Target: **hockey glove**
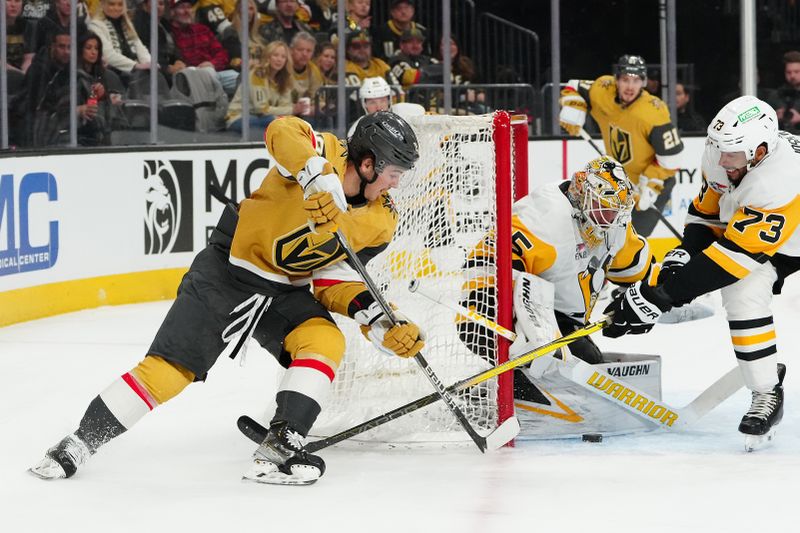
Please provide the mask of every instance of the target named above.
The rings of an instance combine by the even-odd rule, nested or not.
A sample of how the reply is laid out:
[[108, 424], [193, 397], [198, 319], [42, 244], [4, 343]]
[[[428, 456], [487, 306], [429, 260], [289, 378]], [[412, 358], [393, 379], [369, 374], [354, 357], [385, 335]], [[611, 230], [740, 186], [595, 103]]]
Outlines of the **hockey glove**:
[[682, 248], [676, 247], [665, 254], [657, 280], [658, 285], [663, 284], [668, 278], [677, 273], [679, 269], [685, 266], [691, 258], [688, 252]]
[[338, 176], [333, 172], [330, 163], [323, 157], [315, 156], [308, 159], [304, 168], [297, 173], [296, 180], [301, 186], [304, 192], [304, 199], [308, 199], [311, 195], [321, 192], [330, 192], [339, 211], [347, 211], [347, 205], [346, 198], [342, 187], [342, 183]]
[[377, 302], [373, 302], [367, 309], [355, 313], [354, 318], [361, 326], [362, 334], [368, 339], [382, 352], [389, 355], [394, 355], [405, 358], [412, 357], [421, 351], [424, 346], [424, 337], [419, 328], [399, 312], [395, 312], [398, 323], [392, 327], [391, 322], [382, 310]]
[[561, 107], [559, 115], [559, 125], [572, 136], [578, 136], [581, 128], [584, 126], [588, 109], [586, 101], [577, 92], [569, 88], [561, 90], [561, 95], [559, 102]]
[[612, 323], [603, 329], [603, 335], [607, 337], [616, 338], [626, 334], [641, 334], [649, 332], [662, 314], [672, 307], [671, 299], [661, 287], [654, 287], [638, 282], [615, 297], [611, 303], [604, 311], [606, 315], [610, 316]]
[[319, 192], [311, 195], [305, 200], [303, 205], [309, 219], [309, 223], [316, 233], [334, 233], [338, 230], [337, 220], [342, 214], [330, 192]]
[[638, 211], [644, 211], [649, 209], [654, 206], [656, 200], [664, 188], [664, 181], [657, 178], [648, 178], [643, 175], [639, 177], [637, 189], [638, 195], [638, 199], [636, 207]]

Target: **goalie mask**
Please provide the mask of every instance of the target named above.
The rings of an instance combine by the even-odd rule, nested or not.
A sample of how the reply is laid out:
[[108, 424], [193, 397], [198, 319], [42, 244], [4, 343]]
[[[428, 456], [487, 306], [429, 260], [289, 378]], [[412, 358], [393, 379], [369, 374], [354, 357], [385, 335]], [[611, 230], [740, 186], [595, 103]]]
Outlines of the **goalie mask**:
[[[348, 157], [355, 165], [363, 182], [372, 183], [390, 165], [396, 166], [403, 170], [412, 169], [419, 156], [419, 150], [417, 138], [411, 126], [401, 117], [389, 111], [380, 111], [371, 115], [366, 115], [360, 119], [352, 136], [348, 141]], [[368, 156], [374, 156], [375, 176], [370, 180], [361, 174], [359, 167], [363, 159]]]
[[635, 204], [633, 186], [621, 164], [608, 156], [602, 156], [589, 162], [583, 170], [577, 172], [573, 175], [567, 191], [567, 196], [574, 209], [574, 217], [578, 223], [583, 240], [590, 246], [595, 246], [603, 240], [610, 229], [623, 227], [630, 221], [631, 213]]
[[753, 96], [747, 95], [735, 99], [728, 103], [712, 120], [707, 130], [706, 148], [708, 158], [728, 170], [745, 168], [749, 171], [755, 164], [756, 151], [762, 144], [766, 145], [768, 155], [774, 152], [778, 139], [778, 122], [775, 110], [767, 103]]

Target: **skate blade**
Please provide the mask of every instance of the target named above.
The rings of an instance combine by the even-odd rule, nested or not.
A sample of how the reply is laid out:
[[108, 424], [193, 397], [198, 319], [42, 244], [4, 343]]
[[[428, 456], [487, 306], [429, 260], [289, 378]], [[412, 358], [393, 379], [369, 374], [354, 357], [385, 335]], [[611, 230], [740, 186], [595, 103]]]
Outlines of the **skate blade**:
[[262, 468], [254, 468], [243, 474], [242, 480], [247, 481], [264, 484], [277, 485], [309, 485], [314, 483], [320, 478], [320, 473], [318, 469], [311, 467], [304, 467], [301, 465], [294, 465], [292, 468], [292, 474], [287, 474], [277, 469], [277, 466], [272, 470], [266, 471]]
[[28, 469], [27, 472], [40, 479], [49, 481], [59, 479], [66, 479], [66, 475], [62, 467], [50, 457], [45, 457], [36, 465]]
[[774, 428], [764, 435], [745, 435], [745, 452], [752, 452], [769, 446], [774, 438], [776, 430]]

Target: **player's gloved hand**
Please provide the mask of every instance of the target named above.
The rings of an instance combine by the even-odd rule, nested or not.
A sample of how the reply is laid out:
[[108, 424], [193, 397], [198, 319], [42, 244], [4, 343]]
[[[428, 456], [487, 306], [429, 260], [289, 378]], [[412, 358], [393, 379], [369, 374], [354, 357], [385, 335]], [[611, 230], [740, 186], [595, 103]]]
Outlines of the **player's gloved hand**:
[[406, 358], [416, 356], [424, 346], [424, 337], [419, 328], [399, 312], [394, 313], [398, 323], [393, 325], [377, 302], [373, 302], [368, 308], [355, 313], [354, 318], [361, 326], [362, 334], [374, 344], [380, 351], [389, 355], [395, 355]]
[[[330, 193], [334, 203], [340, 212], [347, 212], [347, 204], [341, 181], [337, 175], [331, 171], [330, 163], [324, 158], [319, 156], [315, 156], [308, 159], [304, 168], [297, 173], [296, 179], [301, 186], [304, 192], [304, 199], [309, 200], [311, 196], [320, 193]], [[314, 217], [309, 215], [309, 225], [314, 232], [316, 232]], [[304, 205], [306, 211], [314, 210], [312, 203], [310, 208]], [[322, 231], [330, 231], [330, 225]]]
[[305, 200], [303, 206], [309, 219], [309, 223], [316, 233], [332, 233], [337, 231], [338, 227], [337, 221], [342, 214], [330, 192], [319, 192], [311, 195]]
[[561, 127], [571, 135], [575, 136], [579, 135], [580, 129], [584, 126], [588, 109], [586, 101], [574, 90], [570, 88], [566, 88], [561, 91], [561, 95], [559, 102], [561, 107], [559, 115], [559, 123]]
[[657, 284], [660, 285], [664, 283], [668, 278], [677, 273], [677, 271], [686, 265], [691, 258], [690, 254], [684, 249], [680, 247], [676, 247], [665, 254], [657, 280]]
[[662, 314], [672, 307], [671, 299], [661, 287], [654, 287], [638, 282], [615, 297], [609, 305], [605, 308], [604, 313], [611, 317], [611, 324], [603, 329], [603, 336], [614, 338], [627, 334], [641, 334], [649, 332]]
[[642, 175], [639, 178], [637, 186], [638, 198], [636, 206], [637, 210], [644, 211], [649, 209], [654, 206], [656, 200], [664, 187], [664, 181], [656, 178], [648, 178]]
[[298, 172], [296, 179], [301, 186], [304, 192], [304, 198], [306, 199], [313, 194], [320, 192], [330, 192], [338, 208], [342, 211], [347, 211], [347, 204], [341, 181], [337, 175], [333, 172], [329, 162], [324, 158], [319, 156], [315, 156], [308, 159], [304, 168]]

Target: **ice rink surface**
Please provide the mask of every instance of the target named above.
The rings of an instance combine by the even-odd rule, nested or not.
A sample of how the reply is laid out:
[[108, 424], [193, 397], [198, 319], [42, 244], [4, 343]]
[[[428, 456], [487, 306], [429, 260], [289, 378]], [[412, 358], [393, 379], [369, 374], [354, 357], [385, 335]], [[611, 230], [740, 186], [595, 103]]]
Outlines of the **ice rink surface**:
[[[684, 433], [655, 432], [607, 438], [599, 445], [572, 440], [519, 441], [515, 448], [484, 456], [474, 449], [377, 450], [363, 447], [324, 449], [328, 471], [317, 484], [307, 487], [267, 486], [240, 481], [254, 446], [239, 433], [234, 422], [241, 412], [259, 416], [274, 392], [278, 365], [254, 344], [244, 364], [220, 359], [206, 383], [191, 385], [182, 395], [148, 415], [131, 431], [105, 447], [72, 479], [46, 483], [25, 473], [51, 445], [75, 428], [89, 401], [113, 379], [134, 366], [144, 354], [170, 302], [101, 308], [0, 328], [0, 392], [0, 532], [216, 532], [223, 531], [460, 532], [727, 532], [790, 532], [800, 528], [800, 365], [795, 363], [800, 342], [800, 278], [790, 278], [774, 304], [780, 359], [787, 364], [785, 416], [772, 447], [748, 455], [736, 426], [749, 405], [749, 392], [741, 391]], [[657, 326], [650, 335], [612, 340], [594, 336], [604, 349], [662, 355], [664, 400], [680, 407], [735, 364], [723, 311], [713, 317], [690, 323]]]

